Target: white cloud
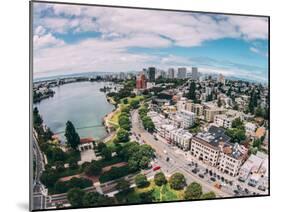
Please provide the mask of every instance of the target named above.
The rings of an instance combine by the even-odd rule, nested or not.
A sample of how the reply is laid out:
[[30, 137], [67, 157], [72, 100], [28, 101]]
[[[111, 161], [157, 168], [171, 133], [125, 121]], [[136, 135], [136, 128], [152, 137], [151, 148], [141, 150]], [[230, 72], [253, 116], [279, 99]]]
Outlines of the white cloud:
[[64, 45], [64, 41], [60, 40], [56, 38], [50, 33], [43, 35], [34, 35], [33, 40], [34, 49], [36, 50], [41, 48], [55, 46], [60, 46]]
[[[223, 66], [219, 66], [217, 61], [198, 60], [174, 55], [158, 55], [139, 53], [132, 53], [127, 50], [132, 47], [152, 48], [163, 48], [170, 47], [175, 45], [185, 47], [200, 46], [206, 41], [224, 38], [236, 38], [243, 39], [248, 42], [254, 41], [259, 39], [268, 40], [267, 22], [267, 18], [258, 18], [254, 17], [214, 15], [160, 11], [113, 8], [93, 7], [62, 5], [53, 4], [51, 5], [36, 7], [35, 14], [39, 14], [44, 10], [52, 10], [53, 14], [42, 18], [36, 15], [35, 24], [34, 47], [38, 50], [34, 56], [34, 71], [38, 73], [59, 71], [65, 73], [78, 71], [82, 72], [95, 71], [116, 71], [139, 70], [150, 65], [158, 65], [164, 68], [171, 66], [178, 66], [200, 64], [203, 71], [213, 70], [223, 73], [234, 74], [249, 75], [246, 67], [242, 68], [235, 67], [230, 64]], [[89, 39], [73, 44], [68, 44], [54, 36], [55, 33], [65, 34], [71, 31], [77, 34], [78, 37], [80, 32], [100, 32], [102, 37]], [[254, 45], [250, 50], [258, 54], [259, 49]]]
[[[75, 29], [76, 32], [87, 31], [97, 31], [105, 34], [116, 33], [126, 36], [140, 33], [159, 35], [165, 36], [175, 41], [176, 45], [189, 47], [201, 45], [205, 41], [228, 37], [237, 38], [241, 38], [246, 40], [267, 39], [268, 34], [267, 29], [267, 18], [227, 15], [213, 15], [193, 13], [187, 13], [164, 11], [141, 10], [121, 8], [112, 8], [62, 5], [53, 5], [54, 15], [64, 15], [64, 17], [49, 19], [45, 17], [43, 21], [45, 26], [56, 32], [63, 33], [70, 29]], [[73, 18], [74, 15], [76, 22], [72, 24]]]
[[35, 35], [39, 35], [40, 36], [45, 34], [46, 33], [46, 29], [42, 26], [40, 25], [37, 27], [36, 28], [34, 32]]

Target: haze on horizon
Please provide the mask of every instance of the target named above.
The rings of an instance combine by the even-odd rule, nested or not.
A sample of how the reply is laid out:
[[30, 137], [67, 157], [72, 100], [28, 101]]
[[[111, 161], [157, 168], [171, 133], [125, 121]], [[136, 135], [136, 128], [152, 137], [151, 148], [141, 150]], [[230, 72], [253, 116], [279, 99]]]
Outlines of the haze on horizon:
[[268, 18], [264, 17], [221, 15], [203, 13], [159, 11], [136, 9], [115, 8], [43, 3], [33, 3], [33, 52], [34, 60], [33, 69], [35, 78], [86, 72], [116, 72], [139, 71], [148, 66], [153, 66], [166, 70], [170, 67], [186, 67], [197, 66], [202, 73], [221, 73], [228, 77], [239, 77], [267, 83], [268, 77]]

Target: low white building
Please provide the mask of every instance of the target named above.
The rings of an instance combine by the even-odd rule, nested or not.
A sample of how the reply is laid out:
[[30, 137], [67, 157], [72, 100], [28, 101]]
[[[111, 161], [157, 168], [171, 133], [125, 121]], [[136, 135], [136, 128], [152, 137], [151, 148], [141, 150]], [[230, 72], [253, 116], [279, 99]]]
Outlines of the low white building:
[[[239, 180], [244, 181], [248, 180], [247, 179], [252, 177], [252, 175], [260, 174], [260, 176], [262, 172], [264, 176], [267, 171], [268, 157], [261, 156], [260, 152], [259, 154], [258, 152], [257, 155], [251, 154], [251, 155], [242, 166], [239, 173]], [[255, 179], [258, 177], [254, 176]], [[263, 166], [263, 169], [260, 168]], [[263, 165], [264, 163], [264, 167]], [[267, 170], [264, 170], [265, 169]]]
[[190, 141], [193, 135], [186, 130], [182, 129], [175, 129], [171, 131], [170, 135], [170, 139], [171, 143], [172, 143], [177, 146], [185, 150], [188, 150], [190, 147]]
[[256, 124], [249, 122], [248, 121], [245, 125], [245, 130], [247, 134], [251, 134], [255, 133], [255, 132], [257, 128]]

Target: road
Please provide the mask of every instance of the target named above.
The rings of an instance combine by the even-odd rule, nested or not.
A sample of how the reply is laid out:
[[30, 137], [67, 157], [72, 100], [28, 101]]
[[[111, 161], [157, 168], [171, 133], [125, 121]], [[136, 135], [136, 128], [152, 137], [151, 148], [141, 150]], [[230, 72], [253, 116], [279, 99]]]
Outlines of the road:
[[[161, 166], [161, 170], [168, 176], [176, 172], [180, 172], [185, 175], [188, 184], [194, 181], [199, 182], [202, 186], [204, 192], [214, 191], [218, 197], [229, 197], [235, 194], [231, 192], [226, 192], [216, 188], [211, 184], [200, 178], [196, 175], [192, 174], [191, 170], [188, 169], [188, 162], [184, 156], [176, 153], [174, 148], [171, 148], [171, 145], [155, 139], [153, 135], [144, 130], [141, 124], [139, 119], [138, 110], [134, 110], [132, 113], [132, 132], [138, 134], [136, 135], [141, 135], [141, 140], [150, 145], [156, 152], [156, 163]], [[168, 156], [170, 158], [169, 162], [165, 161]]]
[[33, 196], [32, 203], [32, 209], [35, 210], [42, 209], [46, 209], [46, 206], [48, 198], [47, 195], [46, 190], [44, 186], [40, 181], [40, 177], [42, 173], [44, 170], [44, 157], [39, 147], [36, 136], [36, 133], [33, 133], [32, 138], [33, 156], [36, 163], [35, 172], [32, 174], [34, 174], [33, 179], [32, 198]]

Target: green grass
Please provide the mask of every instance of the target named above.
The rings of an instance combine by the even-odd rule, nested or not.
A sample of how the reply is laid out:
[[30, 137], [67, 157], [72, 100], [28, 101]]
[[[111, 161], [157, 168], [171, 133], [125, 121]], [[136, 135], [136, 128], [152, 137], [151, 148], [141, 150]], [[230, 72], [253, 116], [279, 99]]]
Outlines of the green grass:
[[122, 103], [118, 104], [118, 107], [114, 113], [114, 114], [108, 122], [111, 125], [117, 130], [119, 127], [119, 125], [118, 120], [121, 113], [121, 110], [127, 106], [129, 106], [133, 99], [134, 100], [138, 100], [140, 101], [144, 99], [144, 97], [142, 96], [138, 96], [134, 97], [126, 97], [127, 100], [128, 98], [128, 104], [124, 104], [122, 99], [119, 101]]
[[122, 193], [123, 194], [117, 194], [116, 197], [119, 203], [120, 202], [125, 203], [129, 203], [140, 202], [141, 200], [139, 196], [142, 193], [147, 192], [153, 190], [152, 197], [153, 195], [153, 202], [172, 201], [179, 200], [183, 200], [184, 198], [184, 192], [183, 190], [177, 191], [171, 188], [169, 184], [164, 185], [160, 186], [155, 185], [154, 181], [152, 180], [148, 186], [144, 188], [137, 188], [137, 187], [133, 189], [126, 194]]

